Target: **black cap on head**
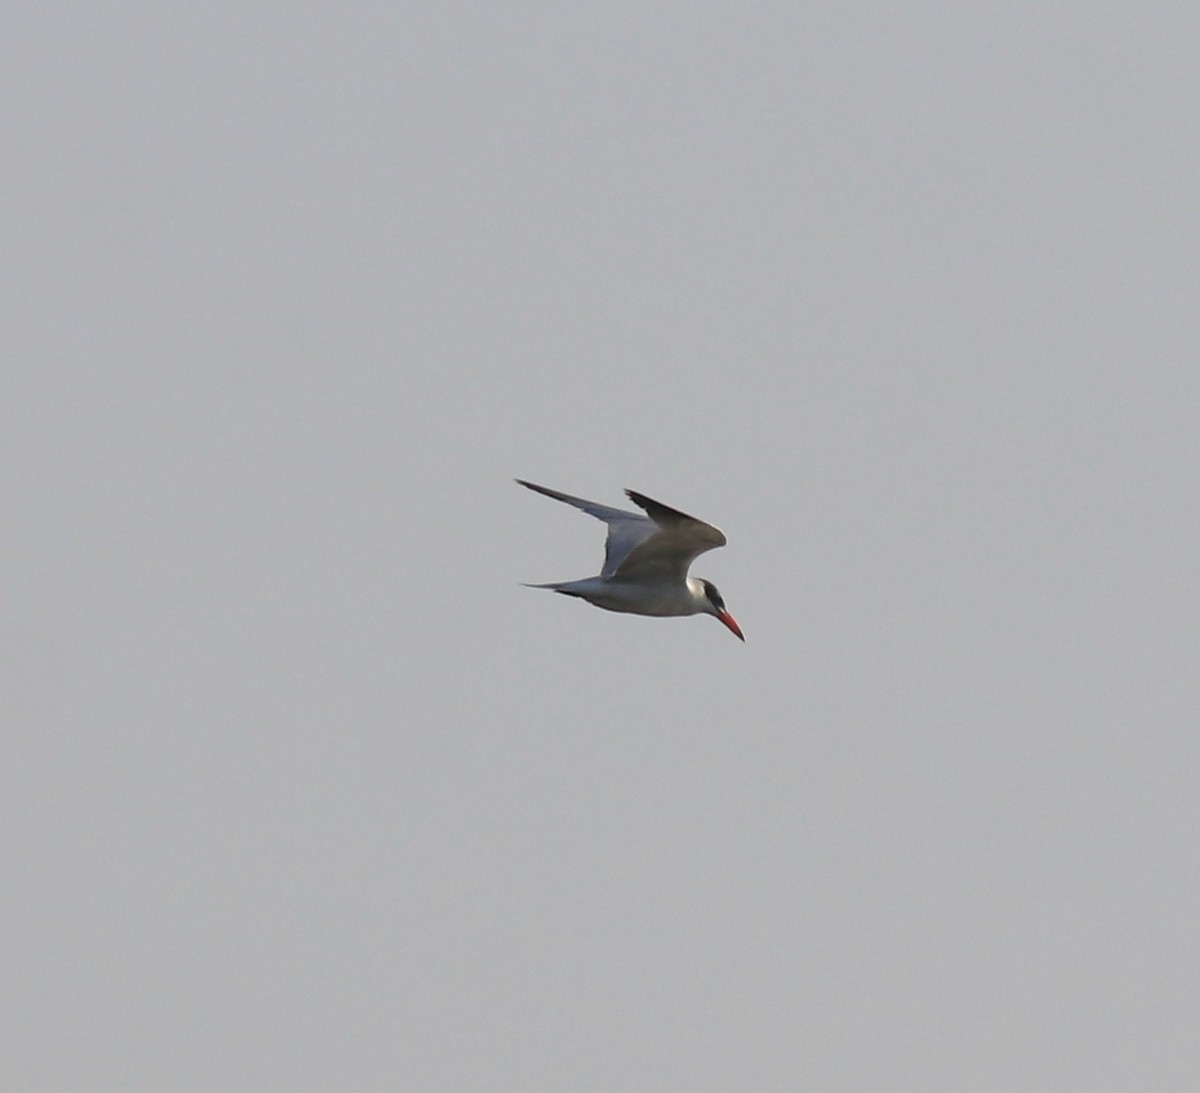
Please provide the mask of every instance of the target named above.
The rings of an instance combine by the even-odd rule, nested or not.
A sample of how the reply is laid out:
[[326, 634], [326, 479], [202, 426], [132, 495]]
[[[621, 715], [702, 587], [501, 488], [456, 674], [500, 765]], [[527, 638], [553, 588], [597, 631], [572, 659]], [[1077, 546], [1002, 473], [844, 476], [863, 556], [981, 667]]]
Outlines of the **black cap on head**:
[[718, 611], [725, 611], [725, 605], [722, 597], [714, 584], [706, 579], [701, 579], [707, 598]]

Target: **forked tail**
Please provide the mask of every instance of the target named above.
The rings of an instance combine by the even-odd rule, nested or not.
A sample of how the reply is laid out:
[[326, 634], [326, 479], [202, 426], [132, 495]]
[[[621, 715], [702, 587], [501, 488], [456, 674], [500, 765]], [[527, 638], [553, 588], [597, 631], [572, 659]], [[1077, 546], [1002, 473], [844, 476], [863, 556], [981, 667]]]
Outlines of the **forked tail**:
[[533, 583], [522, 582], [523, 587], [552, 590], [562, 594], [581, 598], [585, 598], [583, 593], [574, 586], [576, 582]]

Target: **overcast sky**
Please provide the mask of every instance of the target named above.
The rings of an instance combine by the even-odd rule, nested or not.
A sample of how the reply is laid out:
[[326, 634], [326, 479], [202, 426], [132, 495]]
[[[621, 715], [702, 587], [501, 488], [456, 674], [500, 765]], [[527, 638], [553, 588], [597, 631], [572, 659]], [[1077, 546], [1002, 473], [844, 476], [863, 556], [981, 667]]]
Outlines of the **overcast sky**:
[[[0, 69], [4, 119], [3, 622], [4, 1017], [0, 1085], [40, 1091], [479, 1090], [1188, 1091], [1200, 1088], [1200, 849], [1198, 626], [1200, 15], [1189, 3], [840, 4], [281, 4], [24, 5], [7, 16]], [[513, 475], [614, 505], [628, 486], [721, 526], [730, 545], [697, 561], [746, 631], [745, 646], [711, 618], [643, 620], [519, 586], [598, 572], [603, 526], [512, 483]]]

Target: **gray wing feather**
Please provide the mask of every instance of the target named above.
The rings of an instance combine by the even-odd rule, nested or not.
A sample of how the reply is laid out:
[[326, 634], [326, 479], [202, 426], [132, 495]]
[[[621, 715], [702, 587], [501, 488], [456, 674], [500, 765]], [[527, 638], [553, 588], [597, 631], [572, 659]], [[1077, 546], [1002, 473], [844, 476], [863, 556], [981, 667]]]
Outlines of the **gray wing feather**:
[[617, 568], [620, 577], [634, 579], [655, 576], [683, 580], [695, 558], [705, 552], [726, 545], [726, 536], [715, 527], [636, 492], [627, 489], [627, 496], [648, 512], [658, 531], [634, 546]]
[[605, 522], [608, 526], [608, 534], [605, 547], [605, 560], [600, 576], [607, 577], [613, 576], [636, 547], [660, 532], [660, 526], [654, 521], [641, 514], [602, 505], [523, 480], [515, 479], [518, 483], [533, 491], [568, 504]]

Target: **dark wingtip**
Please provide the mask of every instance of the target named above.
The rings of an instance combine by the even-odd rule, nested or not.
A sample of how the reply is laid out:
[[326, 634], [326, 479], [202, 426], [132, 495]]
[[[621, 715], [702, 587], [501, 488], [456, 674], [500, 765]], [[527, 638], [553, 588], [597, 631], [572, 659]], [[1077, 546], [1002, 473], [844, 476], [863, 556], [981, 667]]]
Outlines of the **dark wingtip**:
[[675, 511], [651, 498], [646, 495], [631, 489], [625, 489], [625, 494], [628, 498], [640, 507], [648, 511], [654, 508], [663, 509], [669, 511]]
[[695, 517], [657, 501], [637, 491], [626, 488], [625, 493], [628, 498], [644, 510], [652, 519], [681, 520], [692, 521], [696, 523], [704, 523]]

